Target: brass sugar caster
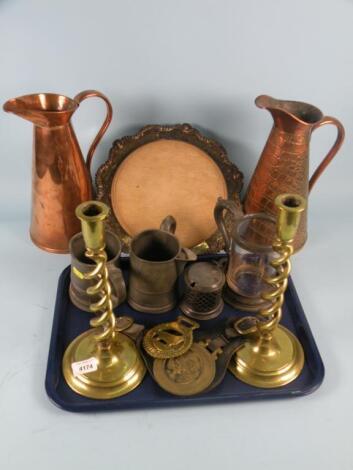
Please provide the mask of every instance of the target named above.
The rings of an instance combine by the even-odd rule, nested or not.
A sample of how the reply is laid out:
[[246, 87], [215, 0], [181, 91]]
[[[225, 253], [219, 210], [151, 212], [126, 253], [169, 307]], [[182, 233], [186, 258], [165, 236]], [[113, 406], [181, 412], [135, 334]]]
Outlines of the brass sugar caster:
[[302, 346], [296, 337], [287, 329], [279, 324], [282, 316], [282, 308], [289, 275], [291, 268], [290, 258], [294, 250], [293, 241], [298, 228], [301, 216], [306, 206], [306, 201], [303, 197], [296, 194], [281, 194], [275, 198], [275, 204], [278, 208], [277, 227], [277, 237], [273, 244], [273, 250], [279, 255], [271, 262], [274, 272], [273, 276], [266, 277], [265, 281], [272, 289], [261, 295], [263, 299], [270, 302], [269, 306], [259, 311], [256, 317], [245, 317], [237, 321], [234, 326], [238, 334], [247, 336], [248, 340], [244, 345], [233, 357], [228, 368], [239, 380], [256, 387], [267, 388], [274, 388], [283, 386], [295, 380], [301, 372], [304, 364], [304, 354]]
[[104, 203], [95, 201], [88, 201], [79, 205], [76, 209], [76, 215], [81, 221], [82, 232], [86, 247], [85, 256], [93, 261], [92, 270], [86, 273], [75, 273], [86, 279], [98, 281], [86, 291], [91, 296], [99, 296], [99, 300], [89, 306], [91, 311], [99, 315], [90, 321], [91, 329], [81, 334], [71, 342], [64, 353], [63, 362], [63, 373], [68, 386], [77, 393], [86, 397], [97, 399], [110, 399], [124, 395], [136, 388], [143, 379], [146, 369], [133, 340], [120, 332], [130, 326], [128, 324], [119, 328], [113, 311], [111, 286], [108, 278], [107, 255], [105, 251], [104, 228], [104, 221], [108, 215], [109, 209]]

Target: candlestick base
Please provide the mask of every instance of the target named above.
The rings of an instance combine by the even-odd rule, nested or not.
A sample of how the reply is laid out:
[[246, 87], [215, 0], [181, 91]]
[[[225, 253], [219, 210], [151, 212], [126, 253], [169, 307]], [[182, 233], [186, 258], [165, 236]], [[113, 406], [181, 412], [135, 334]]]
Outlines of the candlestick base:
[[258, 337], [250, 338], [244, 345], [232, 358], [228, 367], [231, 372], [240, 380], [252, 386], [263, 388], [272, 388], [281, 387], [295, 380], [301, 372], [304, 365], [304, 353], [301, 345], [297, 338], [288, 330], [282, 326], [278, 326], [272, 333], [270, 339], [263, 337]]
[[[63, 374], [67, 383], [72, 390], [81, 395], [89, 398], [100, 399], [112, 399], [127, 394], [138, 386], [142, 381], [146, 371], [143, 361], [133, 341], [127, 336], [121, 333], [117, 333], [109, 349], [102, 349], [96, 340], [95, 336], [98, 332], [94, 329], [90, 329], [79, 336], [72, 341], [66, 350], [63, 359]], [[85, 360], [94, 358], [96, 366], [96, 370], [75, 375], [73, 369], [72, 364]]]

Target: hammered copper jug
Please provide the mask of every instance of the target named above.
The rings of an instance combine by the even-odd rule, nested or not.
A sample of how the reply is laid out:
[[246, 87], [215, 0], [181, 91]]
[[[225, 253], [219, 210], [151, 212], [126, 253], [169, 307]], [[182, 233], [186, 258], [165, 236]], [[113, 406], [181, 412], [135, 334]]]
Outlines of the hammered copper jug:
[[[13, 113], [33, 123], [34, 129], [33, 163], [32, 168], [32, 203], [30, 233], [32, 241], [39, 247], [49, 252], [64, 253], [69, 252], [69, 241], [74, 234], [80, 232], [80, 223], [75, 214], [75, 208], [82, 202], [92, 198], [92, 185], [90, 173], [90, 166], [95, 149], [110, 124], [112, 117], [112, 108], [108, 99], [98, 91], [92, 90], [87, 90], [78, 94], [72, 99], [59, 94], [45, 93], [27, 95], [8, 100], [3, 107], [5, 111]], [[77, 139], [70, 120], [73, 114], [83, 100], [92, 97], [99, 97], [105, 101], [107, 108], [107, 114], [103, 124], [90, 147], [85, 163]]]
[[[272, 115], [274, 124], [256, 168], [249, 184], [244, 203], [244, 209], [246, 213], [253, 213], [264, 212], [271, 215], [277, 215], [274, 201], [277, 195], [283, 193], [297, 193], [307, 199], [308, 194], [321, 174], [337, 153], [343, 142], [345, 133], [342, 124], [335, 118], [326, 116], [317, 108], [309, 104], [301, 102], [278, 100], [264, 94], [256, 98], [255, 103], [258, 107], [267, 109]], [[337, 136], [336, 141], [309, 180], [309, 145], [312, 132], [316, 129], [327, 124], [332, 124], [337, 127]], [[301, 223], [294, 242], [294, 249], [298, 251], [304, 244], [307, 237], [307, 210], [301, 217]], [[268, 243], [272, 242], [268, 237]]]

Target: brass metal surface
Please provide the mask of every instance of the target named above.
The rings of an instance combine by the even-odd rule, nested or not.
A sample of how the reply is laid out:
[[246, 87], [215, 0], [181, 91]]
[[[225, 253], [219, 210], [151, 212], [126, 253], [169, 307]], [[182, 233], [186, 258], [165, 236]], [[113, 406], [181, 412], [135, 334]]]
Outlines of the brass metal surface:
[[[100, 91], [88, 90], [80, 93], [73, 99], [58, 94], [42, 93], [23, 96], [8, 100], [3, 107], [5, 111], [15, 114], [33, 123], [34, 127], [33, 161], [32, 168], [32, 203], [30, 233], [32, 241], [39, 247], [47, 251], [57, 253], [67, 253], [69, 249], [69, 241], [73, 235], [80, 231], [80, 225], [75, 215], [75, 209], [78, 204], [92, 198], [92, 188], [90, 172], [90, 166], [94, 151], [110, 123], [112, 118], [112, 109], [109, 101]], [[71, 117], [83, 100], [90, 97], [99, 97], [105, 101], [107, 108], [107, 114], [104, 122], [89, 150], [85, 164], [71, 121]]]
[[163, 220], [159, 229], [146, 230], [134, 237], [131, 244], [130, 261], [130, 271], [128, 291], [128, 302], [132, 308], [141, 312], [158, 314], [169, 311], [178, 303], [178, 288], [177, 281], [187, 262], [196, 260], [198, 256], [192, 251], [180, 246], [180, 242], [174, 234], [176, 222], [172, 216], [168, 216]]
[[[255, 102], [258, 107], [266, 109], [271, 113], [274, 120], [274, 124], [247, 190], [244, 203], [244, 209], [246, 213], [264, 212], [275, 216], [277, 211], [274, 201], [277, 195], [288, 192], [298, 194], [306, 199], [309, 192], [321, 174], [336, 154], [343, 143], [345, 134], [343, 126], [336, 118], [325, 116], [318, 108], [306, 103], [291, 101], [278, 100], [265, 95], [258, 96]], [[312, 133], [316, 129], [327, 124], [333, 124], [337, 129], [337, 137], [334, 144], [309, 180], [309, 145]], [[293, 243], [295, 252], [304, 245], [307, 237], [307, 211], [305, 210], [296, 236]]]
[[[87, 293], [87, 288], [94, 284], [95, 280], [89, 280], [85, 279], [84, 274], [92, 270], [92, 261], [85, 256], [86, 249], [82, 233], [78, 233], [71, 238], [69, 246], [71, 257], [71, 266], [69, 294], [72, 302], [75, 306], [84, 311], [91, 312], [90, 306], [92, 302], [95, 303], [99, 298], [99, 294], [92, 296]], [[107, 261], [107, 265], [112, 291], [112, 303], [114, 308], [125, 301], [126, 297], [126, 289], [124, 280], [121, 269], [119, 267], [119, 259], [121, 251], [121, 243], [117, 236], [111, 232], [105, 231], [106, 252], [108, 257]]]
[[[72, 390], [83, 396], [96, 399], [112, 399], [126, 394], [135, 389], [141, 382], [145, 374], [145, 367], [142, 360], [138, 354], [134, 342], [127, 336], [122, 333], [118, 333], [111, 342], [109, 350], [101, 348], [97, 345], [96, 334], [95, 330], [88, 330], [73, 340], [66, 350], [63, 359], [63, 373], [66, 381]], [[80, 375], [75, 377], [72, 372], [71, 364], [77, 362], [87, 359], [91, 357], [96, 357], [98, 367], [96, 371]]]
[[228, 367], [233, 374], [242, 381], [256, 387], [265, 388], [273, 388], [283, 386], [295, 380], [302, 370], [304, 363], [304, 352], [297, 338], [286, 328], [279, 326], [273, 333], [271, 340], [267, 340], [264, 338], [255, 337], [246, 342], [237, 352], [232, 358]]
[[175, 395], [184, 396], [191, 396], [203, 392], [211, 384], [215, 377], [216, 373], [216, 368], [215, 364], [218, 352], [214, 351], [213, 353], [209, 352], [204, 343], [194, 343], [186, 353], [179, 357], [168, 359], [155, 359], [153, 365], [153, 373], [156, 381], [163, 389]]
[[212, 217], [213, 205], [218, 195], [233, 199], [241, 209], [239, 195], [243, 182], [243, 175], [229, 160], [224, 148], [213, 140], [204, 136], [196, 129], [187, 124], [171, 126], [156, 125], [143, 127], [137, 134], [116, 140], [111, 148], [108, 160], [99, 169], [96, 176], [97, 198], [113, 207], [107, 223], [109, 228], [118, 234], [123, 244], [123, 251], [129, 251], [132, 237], [144, 229], [157, 228], [161, 219], [171, 212], [176, 219], [178, 226], [176, 234], [181, 241], [182, 245], [190, 248], [197, 244], [195, 251], [199, 253], [209, 252], [214, 253], [223, 248], [223, 240], [219, 233]]
[[[92, 296], [98, 295], [99, 299], [90, 305], [90, 310], [98, 315], [90, 321], [92, 329], [85, 332], [72, 341], [66, 350], [63, 359], [63, 372], [67, 385], [77, 393], [90, 398], [99, 399], [108, 399], [124, 395], [138, 386], [143, 379], [145, 372], [145, 366], [133, 341], [119, 331], [131, 327], [131, 321], [117, 322], [113, 311], [111, 289], [107, 265], [107, 254], [105, 250], [104, 223], [110, 209], [105, 204], [95, 201], [89, 201], [79, 205], [76, 209], [76, 213], [81, 222], [82, 232], [86, 247], [85, 256], [92, 261], [92, 270], [81, 274], [85, 280], [92, 280], [96, 282], [87, 288], [87, 293]], [[84, 371], [78, 375], [74, 373], [73, 364], [91, 358], [95, 360], [96, 370]]]
[[297, 194], [281, 194], [275, 198], [275, 204], [278, 209], [277, 226], [277, 236], [273, 244], [273, 249], [278, 255], [270, 262], [276, 273], [272, 276], [265, 278], [265, 282], [270, 286], [270, 290], [263, 293], [263, 300], [270, 302], [269, 306], [260, 310], [256, 317], [243, 317], [235, 322], [234, 328], [238, 334], [248, 337], [248, 341], [234, 356], [229, 367], [232, 373], [241, 380], [256, 387], [269, 388], [281, 387], [297, 378], [304, 366], [304, 353], [301, 345], [296, 337], [286, 329], [279, 325], [282, 315], [282, 308], [289, 275], [291, 268], [290, 256], [293, 252], [293, 241], [300, 222], [301, 214], [305, 211], [306, 203], [304, 198]]
[[187, 318], [180, 316], [176, 321], [164, 323], [155, 326], [147, 331], [143, 339], [143, 346], [147, 353], [152, 357], [160, 359], [166, 359], [180, 356], [189, 350], [193, 342], [193, 331], [199, 327], [199, 324]]

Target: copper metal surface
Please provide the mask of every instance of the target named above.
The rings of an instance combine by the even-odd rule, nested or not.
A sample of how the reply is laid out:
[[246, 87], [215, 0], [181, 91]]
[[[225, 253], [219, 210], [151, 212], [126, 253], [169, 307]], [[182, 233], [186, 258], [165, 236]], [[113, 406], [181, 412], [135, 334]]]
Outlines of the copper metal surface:
[[[88, 90], [80, 93], [73, 99], [58, 94], [44, 93], [28, 95], [8, 100], [4, 105], [4, 110], [15, 114], [33, 123], [34, 127], [34, 137], [32, 175], [32, 202], [30, 235], [33, 242], [38, 246], [46, 251], [58, 253], [67, 253], [70, 239], [76, 233], [80, 231], [80, 225], [75, 215], [75, 209], [78, 204], [91, 198], [92, 190], [90, 171], [90, 166], [94, 151], [110, 123], [112, 116], [112, 109], [108, 99], [98, 91]], [[107, 106], [107, 117], [89, 149], [86, 165], [85, 164], [75, 133], [71, 124], [71, 117], [83, 100], [90, 97], [98, 97], [104, 100]]]
[[[274, 204], [275, 197], [279, 194], [289, 192], [298, 194], [305, 198], [321, 174], [336, 154], [343, 143], [345, 133], [342, 124], [335, 118], [326, 116], [317, 108], [309, 104], [300, 102], [278, 100], [265, 95], [258, 96], [255, 102], [258, 107], [267, 109], [272, 115], [274, 122], [272, 129], [247, 190], [244, 203], [244, 209], [246, 213], [261, 212], [276, 215], [276, 208]], [[312, 131], [327, 124], [332, 124], [337, 127], [337, 137], [335, 143], [309, 180], [309, 145]], [[300, 226], [294, 241], [295, 252], [303, 246], [307, 237], [307, 211], [304, 212]]]
[[224, 148], [213, 140], [204, 136], [196, 129], [187, 124], [171, 126], [146, 126], [135, 135], [126, 137], [115, 141], [110, 151], [109, 158], [98, 170], [96, 178], [98, 199], [112, 206], [112, 212], [108, 220], [108, 225], [111, 230], [118, 234], [123, 243], [123, 251], [128, 251], [133, 236], [145, 229], [158, 228], [160, 220], [171, 213], [177, 221], [177, 235], [183, 246], [191, 248], [198, 244], [196, 252], [216, 252], [223, 248], [223, 242], [212, 216], [214, 202], [218, 196], [229, 197], [240, 207], [239, 193], [241, 189], [243, 176], [235, 165], [230, 162]]

